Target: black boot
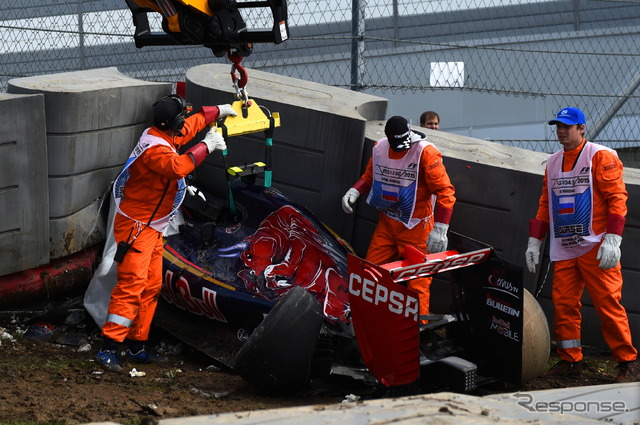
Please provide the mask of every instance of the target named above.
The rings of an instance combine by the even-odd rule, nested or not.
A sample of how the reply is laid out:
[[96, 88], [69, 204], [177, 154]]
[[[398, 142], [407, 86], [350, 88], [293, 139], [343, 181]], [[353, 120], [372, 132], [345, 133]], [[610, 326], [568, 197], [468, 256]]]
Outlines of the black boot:
[[165, 362], [168, 360], [167, 357], [160, 355], [152, 350], [147, 345], [147, 341], [126, 340], [128, 348], [126, 351], [126, 356], [128, 360], [134, 363], [138, 363], [145, 364]]

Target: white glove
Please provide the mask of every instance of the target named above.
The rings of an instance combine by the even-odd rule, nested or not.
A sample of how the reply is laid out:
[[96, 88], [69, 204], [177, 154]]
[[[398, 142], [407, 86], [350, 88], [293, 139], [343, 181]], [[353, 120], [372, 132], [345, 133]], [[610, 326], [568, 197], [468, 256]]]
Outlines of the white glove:
[[603, 269], [609, 269], [615, 267], [619, 262], [621, 255], [620, 246], [622, 239], [622, 237], [618, 235], [610, 233], [606, 233], [600, 246], [597, 255], [597, 259], [600, 260], [599, 267]]
[[218, 132], [217, 132], [215, 127], [212, 127], [206, 135], [202, 142], [207, 145], [208, 153], [211, 154], [215, 150], [223, 150], [227, 149], [225, 141], [222, 135]]
[[349, 214], [353, 214], [353, 206], [357, 200], [359, 198], [360, 194], [358, 190], [354, 188], [350, 188], [342, 198], [342, 207], [345, 213]]
[[427, 244], [427, 249], [430, 254], [442, 252], [446, 250], [448, 243], [447, 231], [450, 225], [444, 223], [436, 222], [433, 228], [428, 237]]
[[536, 273], [536, 267], [539, 263], [540, 257], [540, 248], [542, 244], [542, 240], [538, 239], [534, 237], [529, 237], [528, 242], [528, 246], [525, 255], [526, 264], [528, 269], [531, 273]]
[[186, 187], [187, 191], [190, 195], [195, 197], [196, 196], [200, 197], [202, 200], [206, 201], [206, 197], [205, 196], [197, 187], [189, 185], [189, 186]]
[[218, 119], [225, 118], [223, 117], [230, 116], [237, 116], [237, 114], [230, 104], [225, 104], [221, 105], [217, 105], [217, 106], [219, 110], [219, 114]]

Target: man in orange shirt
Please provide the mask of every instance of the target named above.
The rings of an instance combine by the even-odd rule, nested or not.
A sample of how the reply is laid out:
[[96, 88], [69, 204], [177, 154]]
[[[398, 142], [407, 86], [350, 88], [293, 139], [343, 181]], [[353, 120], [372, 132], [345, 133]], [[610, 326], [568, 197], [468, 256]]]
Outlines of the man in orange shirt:
[[627, 209], [626, 204], [628, 196], [623, 179], [623, 166], [615, 151], [588, 141], [584, 138], [586, 121], [583, 111], [577, 108], [570, 107], [561, 109], [554, 120], [549, 121], [549, 125], [556, 125], [556, 135], [563, 149], [550, 156], [547, 164], [536, 218], [530, 221], [530, 236], [525, 257], [528, 270], [534, 274], [539, 261], [540, 247], [550, 228], [550, 256], [554, 264], [552, 298], [555, 309], [554, 330], [560, 361], [545, 376], [581, 375], [583, 357], [580, 338], [581, 323], [580, 300], [586, 286], [602, 324], [602, 332], [615, 360], [619, 363], [616, 382], [628, 382], [640, 380], [640, 372], [637, 361], [637, 351], [632, 344], [628, 318], [624, 307], [620, 304], [623, 284], [620, 261], [620, 247]]
[[[366, 202], [380, 210], [378, 223], [371, 239], [365, 259], [378, 265], [394, 261], [404, 256], [404, 246], [412, 245], [426, 254], [446, 251], [448, 241], [447, 232], [455, 201], [455, 191], [443, 164], [442, 155], [432, 143], [427, 142], [425, 134], [411, 129], [406, 119], [399, 116], [389, 118], [385, 126], [385, 137], [377, 141], [373, 148], [373, 154], [363, 175], [344, 195], [342, 201], [343, 210], [349, 214], [353, 213], [353, 205], [362, 194], [370, 193]], [[409, 281], [408, 286], [419, 294], [421, 322], [425, 323], [425, 316], [429, 314], [429, 306], [431, 278], [421, 278]]]
[[128, 348], [125, 355], [132, 361], [146, 364], [161, 359], [146, 346], [162, 283], [162, 263], [163, 241], [162, 234], [183, 200], [186, 188], [185, 179], [212, 151], [227, 149], [222, 136], [213, 130], [209, 131], [203, 141], [196, 144], [181, 155], [177, 150], [191, 140], [195, 135], [217, 119], [236, 114], [230, 105], [205, 106], [197, 113], [187, 117], [189, 107], [179, 95], [170, 95], [162, 98], [153, 105], [153, 126], [145, 130], [117, 179], [113, 188], [117, 211], [114, 222], [114, 235], [118, 248], [114, 259], [117, 263], [117, 283], [112, 292], [105, 324], [102, 329], [103, 344], [96, 358], [104, 368], [114, 371], [122, 371], [118, 350], [119, 344], [124, 341]]

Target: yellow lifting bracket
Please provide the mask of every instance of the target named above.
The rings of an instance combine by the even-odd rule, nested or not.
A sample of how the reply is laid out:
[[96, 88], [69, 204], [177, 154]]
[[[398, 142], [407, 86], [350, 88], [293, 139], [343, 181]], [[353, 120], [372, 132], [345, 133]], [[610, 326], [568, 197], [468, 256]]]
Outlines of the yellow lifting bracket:
[[280, 126], [280, 115], [276, 112], [271, 112], [265, 108], [261, 108], [257, 103], [246, 96], [244, 100], [237, 100], [231, 104], [237, 116], [227, 116], [212, 127], [225, 138], [264, 131], [265, 135], [265, 161], [247, 164], [243, 167], [238, 166], [228, 167], [226, 162], [227, 148], [222, 152], [224, 169], [228, 187], [230, 208], [233, 215], [237, 215], [235, 204], [231, 188], [230, 176], [243, 177], [264, 173], [264, 187], [271, 187], [272, 180], [271, 161], [271, 153], [273, 129]]
[[[254, 100], [244, 101], [240, 100], [232, 103], [232, 107], [236, 112], [238, 116], [228, 116], [224, 118], [224, 122], [218, 126], [216, 131], [225, 136], [229, 137], [265, 131], [271, 128], [280, 126], [280, 116], [278, 112], [270, 113], [274, 122], [272, 127], [271, 120]], [[224, 126], [226, 129], [226, 135], [223, 129]]]

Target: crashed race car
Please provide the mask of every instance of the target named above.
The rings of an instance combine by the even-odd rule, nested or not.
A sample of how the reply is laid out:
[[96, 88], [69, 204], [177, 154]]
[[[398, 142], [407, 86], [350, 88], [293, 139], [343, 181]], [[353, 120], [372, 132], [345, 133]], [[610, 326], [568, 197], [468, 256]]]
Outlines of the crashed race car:
[[[468, 392], [484, 384], [498, 380], [519, 385], [541, 374], [549, 357], [549, 336], [546, 318], [534, 297], [523, 288], [520, 268], [500, 260], [490, 246], [451, 232], [448, 252], [426, 255], [407, 246], [404, 259], [378, 266], [356, 256], [350, 246], [303, 207], [272, 188], [255, 183], [259, 171], [246, 173], [230, 184], [230, 199], [221, 199], [198, 189], [187, 195], [182, 208], [183, 221], [179, 233], [167, 237], [164, 254], [164, 282], [154, 323], [263, 390], [291, 392], [307, 388], [311, 382], [335, 375], [352, 377], [386, 394], [406, 394], [444, 390]], [[452, 301], [447, 313], [428, 315], [426, 325], [420, 321], [417, 295], [404, 285], [412, 278], [436, 275], [447, 279]]]
[[[228, 169], [229, 198], [222, 200], [200, 190], [188, 194], [182, 207], [184, 222], [177, 233], [167, 237], [164, 253], [164, 281], [154, 323], [203, 352], [257, 386], [270, 390], [293, 391], [307, 387], [312, 380], [335, 374], [348, 375], [377, 385], [392, 393], [422, 392], [446, 388], [469, 392], [484, 382], [499, 379], [519, 385], [542, 372], [548, 358], [550, 341], [546, 319], [535, 299], [523, 287], [520, 269], [500, 260], [490, 246], [452, 233], [448, 252], [425, 256], [407, 246], [404, 260], [386, 265], [374, 265], [356, 256], [350, 246], [308, 211], [270, 187], [270, 167], [267, 161], [248, 170]], [[200, 45], [210, 48], [216, 57], [228, 56], [233, 63], [232, 74], [237, 99], [243, 99], [241, 116], [251, 116], [252, 107], [245, 88], [247, 77], [240, 61], [252, 52], [253, 43], [282, 43], [289, 37], [286, 0], [239, 2], [232, 0], [127, 0], [136, 28], [134, 38], [137, 47], [170, 45]], [[412, 278], [437, 275], [448, 276], [452, 303], [447, 313], [429, 316], [426, 325], [418, 316], [418, 297], [403, 284]], [[250, 31], [240, 10], [269, 9], [273, 24], [267, 31]], [[147, 13], [161, 14], [163, 34], [151, 32]], [[256, 184], [256, 174], [265, 172], [264, 186]], [[269, 127], [261, 128], [268, 134], [272, 133], [274, 120], [268, 117]], [[229, 173], [240, 179], [230, 182]], [[234, 135], [225, 129], [223, 136]]]

